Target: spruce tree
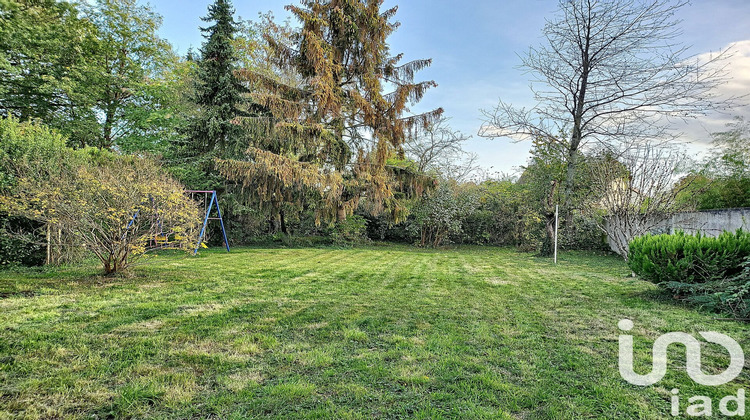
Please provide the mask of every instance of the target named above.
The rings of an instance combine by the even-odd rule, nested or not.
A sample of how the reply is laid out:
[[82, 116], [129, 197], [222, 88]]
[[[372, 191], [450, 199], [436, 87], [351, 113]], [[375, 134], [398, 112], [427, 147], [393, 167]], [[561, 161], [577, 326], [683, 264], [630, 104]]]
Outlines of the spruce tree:
[[236, 125], [236, 118], [242, 114], [239, 107], [243, 100], [242, 94], [244, 89], [242, 85], [234, 75], [237, 59], [233, 45], [233, 41], [237, 27], [233, 15], [234, 11], [230, 0], [217, 0], [208, 8], [208, 15], [201, 20], [214, 24], [201, 30], [206, 40], [200, 50], [200, 58], [197, 63], [197, 77], [195, 89], [195, 101], [199, 111], [187, 130], [188, 137], [187, 150], [189, 154], [215, 156], [227, 158], [241, 156], [245, 148], [242, 142], [242, 129]]
[[404, 215], [404, 209], [394, 197], [398, 190], [405, 189], [419, 192], [433, 180], [411, 174], [407, 167], [394, 168], [391, 162], [403, 154], [401, 147], [407, 132], [416, 126], [430, 123], [441, 115], [442, 109], [419, 115], [409, 115], [409, 106], [420, 101], [427, 90], [437, 85], [432, 81], [414, 82], [415, 73], [431, 64], [431, 60], [417, 60], [399, 65], [403, 55], [390, 53], [387, 38], [399, 25], [392, 21], [397, 8], [381, 10], [382, 0], [302, 0], [300, 6], [286, 6], [302, 24], [302, 28], [287, 41], [266, 37], [280, 69], [294, 69], [301, 81], [300, 86], [291, 86], [278, 79], [251, 69], [238, 70], [239, 77], [254, 87], [254, 105], [247, 108], [252, 118], [241, 118], [252, 138], [245, 160], [220, 160], [217, 165], [221, 173], [251, 190], [260, 202], [314, 207], [319, 220], [343, 220], [360, 205], [360, 199], [366, 197], [374, 214], [387, 209], [397, 220]]

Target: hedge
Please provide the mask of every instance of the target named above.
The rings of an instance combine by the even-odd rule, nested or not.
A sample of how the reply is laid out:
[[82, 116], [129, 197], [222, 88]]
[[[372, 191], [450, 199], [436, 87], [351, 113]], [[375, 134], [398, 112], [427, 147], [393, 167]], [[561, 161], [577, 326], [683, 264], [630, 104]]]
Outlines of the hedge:
[[739, 230], [735, 232], [725, 232], [715, 238], [700, 234], [690, 235], [680, 232], [670, 235], [647, 235], [636, 238], [629, 245], [629, 266], [639, 277], [657, 284], [673, 292], [677, 297], [713, 310], [730, 312], [736, 316], [745, 318], [750, 315], [750, 311], [745, 300], [750, 294], [750, 232]]

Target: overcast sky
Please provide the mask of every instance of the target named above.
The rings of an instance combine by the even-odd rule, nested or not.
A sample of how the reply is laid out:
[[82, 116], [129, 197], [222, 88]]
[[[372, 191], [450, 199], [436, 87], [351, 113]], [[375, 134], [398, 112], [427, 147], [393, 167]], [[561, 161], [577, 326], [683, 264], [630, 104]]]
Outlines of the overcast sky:
[[[482, 122], [480, 109], [490, 109], [501, 99], [515, 105], [530, 107], [534, 105], [529, 85], [529, 76], [517, 68], [521, 61], [519, 55], [541, 42], [545, 18], [553, 18], [558, 0], [400, 0], [386, 0], [385, 6], [400, 5], [396, 20], [401, 21], [401, 27], [389, 40], [392, 51], [405, 53], [405, 59], [433, 58], [433, 66], [419, 73], [418, 79], [435, 80], [439, 86], [427, 94], [415, 112], [443, 106], [453, 128], [474, 136], [465, 148], [480, 155], [480, 163], [484, 168], [508, 173], [526, 162], [529, 146], [527, 142], [515, 143], [506, 139], [488, 140], [475, 136]], [[750, 0], [693, 0], [693, 4], [684, 8], [678, 17], [682, 19], [683, 41], [693, 55], [714, 52], [735, 45], [729, 69], [733, 79], [723, 90], [736, 95], [750, 94]], [[190, 47], [199, 48], [203, 40], [197, 26], [206, 25], [199, 20], [206, 12], [211, 0], [153, 0], [149, 3], [164, 17], [160, 34], [172, 43], [182, 54]], [[692, 141], [691, 151], [703, 151], [709, 132], [720, 131], [732, 115], [713, 115], [694, 122], [683, 128], [686, 140]], [[255, 20], [259, 12], [272, 11], [279, 20], [289, 16], [283, 7], [290, 1], [256, 0], [233, 0], [238, 17]], [[731, 113], [750, 117], [750, 107], [742, 107]]]

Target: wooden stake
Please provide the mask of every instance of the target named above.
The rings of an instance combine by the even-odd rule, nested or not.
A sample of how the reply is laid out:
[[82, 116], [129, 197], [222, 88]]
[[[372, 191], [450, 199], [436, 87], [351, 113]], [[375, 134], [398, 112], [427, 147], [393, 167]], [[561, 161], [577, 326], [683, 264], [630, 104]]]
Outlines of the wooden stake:
[[46, 256], [46, 263], [47, 265], [51, 264], [51, 227], [49, 223], [48, 223], [46, 227], [46, 239], [47, 243]]

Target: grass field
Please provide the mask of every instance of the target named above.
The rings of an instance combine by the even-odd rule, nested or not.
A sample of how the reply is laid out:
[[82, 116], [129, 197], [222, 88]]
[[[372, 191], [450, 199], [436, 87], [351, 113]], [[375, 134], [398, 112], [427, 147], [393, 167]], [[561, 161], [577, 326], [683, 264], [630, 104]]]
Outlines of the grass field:
[[[717, 407], [719, 398], [750, 386], [748, 369], [733, 383], [715, 388], [694, 385], [684, 370], [684, 351], [675, 346], [669, 372], [661, 383], [645, 389], [627, 384], [618, 374], [618, 320], [633, 319], [638, 371], [649, 370], [651, 344], [658, 335], [671, 331], [717, 331], [730, 335], [748, 349], [748, 326], [676, 304], [650, 284], [627, 276], [630, 272], [618, 258], [580, 254], [564, 254], [559, 265], [509, 249], [481, 248], [430, 251], [394, 246], [375, 246], [359, 249], [236, 249], [230, 254], [212, 250], [190, 259], [180, 255], [161, 255], [128, 278], [98, 278], [95, 266], [42, 271], [0, 272], [0, 417], [161, 418], [505, 418], [538, 419], [593, 418], [632, 419], [669, 417], [671, 390], [677, 387], [681, 396], [711, 395]], [[711, 347], [703, 354], [703, 371], [716, 373], [725, 367], [725, 352]]]

